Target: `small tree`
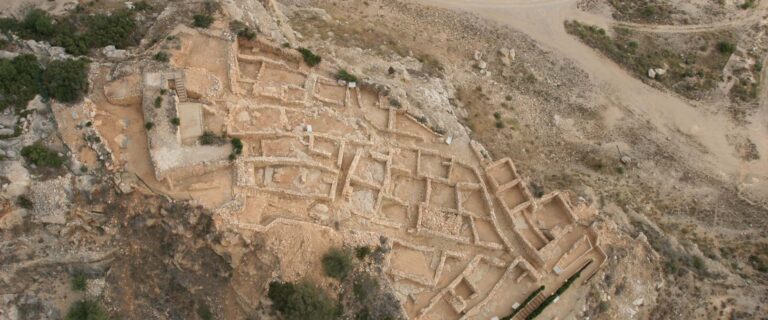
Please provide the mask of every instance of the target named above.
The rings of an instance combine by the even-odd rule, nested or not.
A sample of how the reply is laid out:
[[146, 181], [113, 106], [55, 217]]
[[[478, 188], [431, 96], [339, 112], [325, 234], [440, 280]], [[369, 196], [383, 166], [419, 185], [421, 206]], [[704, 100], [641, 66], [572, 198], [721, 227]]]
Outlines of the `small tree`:
[[735, 45], [729, 42], [725, 41], [721, 41], [717, 43], [716, 47], [719, 52], [723, 54], [728, 55], [732, 54], [735, 50]]
[[338, 319], [340, 312], [335, 301], [326, 294], [319, 287], [307, 282], [303, 282], [296, 284], [288, 282], [284, 283], [275, 281], [270, 283], [268, 293], [268, 297], [273, 301], [273, 308], [281, 313], [286, 320], [302, 320], [306, 319], [321, 320], [329, 320]]
[[162, 106], [163, 98], [161, 96], [157, 96], [155, 100], [154, 99], [154, 104], [155, 108], [160, 108]]
[[180, 124], [180, 119], [177, 117], [175, 117], [170, 120], [171, 124], [176, 125], [174, 126], [179, 126]]
[[89, 300], [81, 300], [72, 304], [69, 309], [64, 319], [67, 320], [109, 320], [110, 318], [108, 315], [97, 302]]
[[214, 22], [214, 18], [210, 15], [204, 14], [197, 14], [193, 16], [193, 24], [195, 27], [202, 28], [207, 28]]
[[87, 63], [83, 60], [75, 60], [70, 59], [66, 60], [55, 60], [50, 62], [43, 73], [43, 80], [49, 95], [60, 102], [71, 103], [79, 101], [88, 88], [88, 78]]
[[234, 154], [238, 155], [242, 154], [243, 147], [244, 147], [242, 142], [241, 139], [237, 138], [233, 138], [231, 141], [232, 147], [233, 145], [233, 150]]
[[313, 67], [321, 63], [322, 59], [321, 57], [315, 54], [310, 50], [306, 48], [299, 48], [298, 50], [301, 54], [302, 55], [305, 62], [308, 66]]
[[163, 51], [158, 51], [154, 56], [154, 60], [161, 62], [169, 62], [170, 60], [170, 56], [167, 52]]
[[337, 80], [342, 80], [348, 82], [357, 82], [357, 77], [351, 74], [347, 71], [343, 69], [340, 69], [336, 75]]
[[72, 290], [77, 291], [84, 291], [86, 290], [87, 282], [85, 277], [83, 273], [78, 273], [73, 276], [71, 283]]
[[344, 279], [354, 267], [352, 257], [348, 251], [340, 248], [331, 248], [322, 258], [322, 262], [325, 273], [331, 277], [340, 280]]
[[154, 127], [154, 123], [152, 122], [146, 122], [145, 124], [145, 128], [148, 130], [150, 130]]
[[48, 167], [60, 167], [64, 163], [64, 159], [58, 155], [58, 153], [54, 151], [47, 148], [38, 142], [32, 145], [27, 146], [23, 147], [21, 151], [21, 155], [29, 162], [37, 166]]

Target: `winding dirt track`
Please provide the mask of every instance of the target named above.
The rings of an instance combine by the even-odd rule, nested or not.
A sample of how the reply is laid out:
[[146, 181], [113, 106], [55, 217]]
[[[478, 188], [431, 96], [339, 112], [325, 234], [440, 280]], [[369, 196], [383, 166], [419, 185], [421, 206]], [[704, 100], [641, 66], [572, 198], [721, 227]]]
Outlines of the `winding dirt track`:
[[[543, 46], [573, 61], [586, 72], [604, 95], [597, 103], [604, 103], [618, 107], [622, 113], [632, 115], [651, 122], [663, 136], [670, 137], [673, 144], [669, 149], [677, 151], [679, 159], [689, 159], [686, 165], [703, 170], [713, 176], [722, 179], [740, 182], [748, 178], [757, 178], [763, 187], [768, 191], [768, 161], [743, 162], [726, 139], [726, 135], [739, 134], [748, 137], [757, 144], [759, 152], [764, 157], [768, 157], [768, 123], [766, 105], [756, 115], [749, 126], [736, 125], [725, 112], [717, 112], [724, 106], [694, 106], [678, 96], [652, 88], [628, 73], [618, 65], [565, 32], [563, 22], [572, 19], [604, 27], [616, 25], [610, 18], [588, 13], [577, 9], [577, 0], [478, 0], [472, 1], [450, 0], [413, 0], [420, 3], [454, 10], [474, 13], [481, 17], [507, 25], [526, 34]], [[719, 22], [707, 25], [677, 26], [651, 26], [639, 24], [624, 24], [629, 27], [645, 31], [671, 33], [709, 31], [746, 25], [758, 22], [765, 10], [767, 4], [762, 4], [744, 21]], [[707, 149], [702, 151], [685, 142], [680, 133], [691, 137]]]

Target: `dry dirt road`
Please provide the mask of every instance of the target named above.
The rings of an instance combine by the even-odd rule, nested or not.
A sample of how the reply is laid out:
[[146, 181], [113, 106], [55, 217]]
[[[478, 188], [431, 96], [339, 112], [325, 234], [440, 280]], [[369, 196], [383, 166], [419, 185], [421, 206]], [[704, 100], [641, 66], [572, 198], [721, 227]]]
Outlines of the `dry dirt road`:
[[[604, 27], [615, 24], [610, 18], [585, 12], [577, 8], [577, 0], [413, 0], [423, 4], [473, 13], [481, 17], [505, 24], [526, 34], [546, 48], [571, 60], [588, 73], [591, 81], [597, 85], [603, 94], [595, 103], [608, 105], [611, 113], [619, 112], [625, 115], [633, 115], [651, 122], [671, 143], [670, 150], [675, 150], [681, 159], [687, 159], [686, 165], [703, 171], [716, 178], [737, 183], [764, 196], [768, 194], [768, 113], [766, 104], [753, 117], [749, 125], [739, 125], [733, 122], [728, 115], [717, 110], [725, 110], [720, 106], [696, 106], [676, 95], [658, 90], [647, 85], [598, 52], [581, 43], [577, 38], [566, 33], [562, 22], [573, 19]], [[756, 161], [745, 162], [737, 155], [733, 146], [729, 145], [726, 136], [735, 134], [748, 137], [755, 143], [762, 158]], [[677, 27], [683, 32], [693, 27], [664, 26], [657, 29], [672, 33]], [[707, 28], [732, 27], [728, 22], [720, 26], [714, 25]], [[690, 137], [697, 142], [692, 143], [684, 137]], [[762, 15], [765, 5], [759, 8]], [[694, 147], [698, 142], [703, 148]]]

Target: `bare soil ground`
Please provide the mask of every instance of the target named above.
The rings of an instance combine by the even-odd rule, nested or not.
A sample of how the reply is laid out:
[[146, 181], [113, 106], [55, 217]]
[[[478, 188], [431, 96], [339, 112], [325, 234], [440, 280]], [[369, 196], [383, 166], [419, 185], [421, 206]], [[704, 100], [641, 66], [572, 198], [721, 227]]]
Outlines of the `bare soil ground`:
[[[427, 53], [446, 70], [445, 75], [457, 87], [455, 103], [466, 109], [465, 120], [474, 137], [488, 146], [492, 153], [510, 155], [533, 181], [544, 189], [561, 188], [574, 190], [618, 215], [609, 219], [623, 220], [624, 212], [637, 212], [650, 218], [645, 220], [631, 214], [624, 229], [633, 236], [647, 224], [660, 226], [662, 231], [647, 237], [655, 249], [662, 253], [663, 275], [684, 271], [656, 289], [663, 297], [678, 296], [681, 300], [660, 299], [658, 305], [647, 303], [630, 308], [643, 310], [655, 318], [664, 318], [672, 313], [682, 312], [702, 317], [757, 314], [754, 304], [720, 299], [734, 283], [764, 279], [749, 257], [758, 256], [764, 243], [765, 183], [765, 161], [746, 161], [728, 136], [735, 135], [749, 138], [761, 150], [760, 141], [765, 141], [766, 129], [761, 109], [751, 116], [749, 124], [742, 125], [732, 122], [727, 111], [689, 101], [648, 86], [566, 34], [562, 23], [567, 19], [581, 19], [605, 26], [611, 23], [601, 18], [578, 10], [572, 1], [525, 2], [478, 1], [471, 4], [454, 1], [423, 1], [427, 3], [462, 11], [466, 10], [525, 32], [542, 45], [537, 46], [520, 34], [472, 17], [395, 2], [369, 2], [363, 5], [339, 7], [327, 2], [315, 2], [340, 21], [338, 28], [359, 28], [368, 31], [355, 38], [346, 31], [327, 33], [332, 28], [320, 23], [305, 28], [295, 25], [304, 37], [384, 52], [405, 52], [398, 47], [408, 47], [412, 57]], [[490, 77], [477, 77], [472, 56], [475, 50], [481, 51], [489, 65]], [[517, 60], [508, 68], [496, 59], [498, 49], [506, 46], [517, 49]], [[606, 272], [606, 276], [620, 274], [641, 268], [653, 270], [651, 265], [630, 265], [617, 261], [618, 265]], [[608, 304], [611, 311], [602, 315], [610, 318], [628, 306]], [[719, 246], [738, 249], [741, 254], [708, 249]], [[706, 299], [694, 298], [694, 284], [705, 292]], [[742, 290], [764, 292], [765, 288], [737, 285]], [[375, 42], [387, 38], [398, 38], [397, 45]], [[629, 155], [633, 164], [625, 165], [619, 161], [622, 155]], [[669, 238], [676, 243], [672, 250], [663, 250]], [[701, 288], [703, 278], [715, 283]], [[428, 26], [418, 21], [431, 21]]]

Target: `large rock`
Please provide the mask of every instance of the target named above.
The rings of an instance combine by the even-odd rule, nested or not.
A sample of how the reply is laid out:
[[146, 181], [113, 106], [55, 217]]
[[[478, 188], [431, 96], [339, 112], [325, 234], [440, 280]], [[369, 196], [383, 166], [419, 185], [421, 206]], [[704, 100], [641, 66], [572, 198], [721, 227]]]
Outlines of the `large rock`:
[[31, 51], [35, 56], [40, 57], [44, 57], [49, 58], [53, 60], [61, 60], [74, 58], [71, 55], [67, 54], [64, 48], [60, 47], [54, 47], [49, 44], [45, 42], [40, 42], [33, 40], [28, 40], [23, 42], [23, 46], [27, 49]]
[[130, 55], [130, 54], [127, 50], [117, 49], [115, 46], [111, 45], [107, 46], [102, 49], [102, 53], [108, 58], [114, 60], [122, 60], [127, 59]]
[[656, 78], [656, 71], [652, 68], [648, 70], [648, 74], [647, 74], [649, 78], [654, 79]]

